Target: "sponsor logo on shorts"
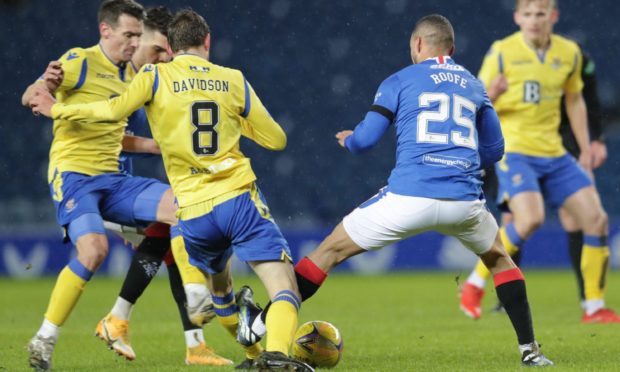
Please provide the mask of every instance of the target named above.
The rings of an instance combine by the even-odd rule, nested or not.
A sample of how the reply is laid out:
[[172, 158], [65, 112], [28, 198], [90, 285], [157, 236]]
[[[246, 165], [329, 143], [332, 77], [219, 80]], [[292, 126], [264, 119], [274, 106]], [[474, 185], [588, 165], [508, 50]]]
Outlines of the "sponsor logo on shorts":
[[513, 175], [511, 180], [513, 185], [514, 187], [521, 185], [523, 182], [523, 178], [521, 174], [520, 173]]
[[71, 198], [73, 199], [68, 200], [65, 206], [65, 208], [66, 212], [70, 213], [71, 212], [77, 207], [77, 202], [76, 204], [75, 199]]

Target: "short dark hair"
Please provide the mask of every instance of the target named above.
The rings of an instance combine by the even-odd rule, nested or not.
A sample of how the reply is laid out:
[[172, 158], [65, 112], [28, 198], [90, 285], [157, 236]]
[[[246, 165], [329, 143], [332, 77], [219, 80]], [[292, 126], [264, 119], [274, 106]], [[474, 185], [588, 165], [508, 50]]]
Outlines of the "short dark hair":
[[454, 30], [449, 20], [444, 16], [437, 14], [431, 14], [433, 15], [428, 15], [422, 18], [416, 23], [412, 36], [417, 36], [422, 38], [429, 43], [447, 51], [453, 47], [455, 42]]
[[192, 47], [198, 47], [203, 45], [205, 38], [209, 35], [210, 31], [209, 27], [204, 18], [190, 8], [180, 10], [175, 14], [169, 26], [168, 37], [170, 46], [173, 52], [177, 52]]
[[119, 17], [124, 14], [128, 15], [142, 21], [145, 19], [145, 12], [143, 6], [132, 0], [106, 0], [101, 3], [98, 13], [98, 23], [105, 22], [114, 27], [118, 24]]
[[146, 18], [144, 22], [145, 27], [151, 30], [159, 32], [165, 36], [168, 36], [168, 27], [173, 17], [172, 12], [167, 8], [163, 6], [158, 6], [146, 9]]
[[[520, 7], [529, 5], [531, 2], [535, 2], [539, 0], [516, 0], [515, 3], [515, 10], [519, 10], [521, 8]], [[558, 7], [557, 0], [550, 0], [550, 3], [549, 3], [552, 9], [557, 9]]]

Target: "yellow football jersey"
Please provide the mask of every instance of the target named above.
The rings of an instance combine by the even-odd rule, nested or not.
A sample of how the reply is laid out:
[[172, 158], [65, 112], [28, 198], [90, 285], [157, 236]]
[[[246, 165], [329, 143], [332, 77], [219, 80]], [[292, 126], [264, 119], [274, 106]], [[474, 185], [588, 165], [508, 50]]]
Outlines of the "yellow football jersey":
[[[70, 171], [93, 175], [118, 171], [118, 159], [122, 146], [122, 140], [126, 123], [125, 117], [111, 125], [81, 124], [67, 120], [54, 120], [53, 132], [54, 136], [50, 152], [50, 160], [48, 172], [48, 182], [51, 182], [55, 170], [61, 172]], [[124, 92], [135, 73], [130, 64], [116, 65], [105, 55], [100, 46], [97, 45], [86, 49], [80, 48], [71, 49], [60, 58], [64, 75], [63, 82], [56, 92], [57, 101], [68, 104], [93, 102], [119, 95]]]
[[175, 57], [171, 63], [144, 66], [124, 93], [119, 97], [106, 101], [89, 104], [71, 105], [57, 104], [52, 107], [52, 117], [75, 121], [115, 122], [144, 105], [154, 138], [160, 146], [167, 174], [176, 197], [181, 208], [203, 202], [248, 185], [256, 179], [248, 160], [239, 149], [239, 136], [244, 135], [266, 148], [276, 150], [283, 149], [286, 144], [286, 135], [278, 124], [274, 121], [240, 71], [216, 65], [196, 55], [185, 54]]
[[502, 73], [508, 81], [508, 90], [493, 103], [499, 116], [505, 141], [506, 151], [533, 156], [550, 157], [562, 156], [565, 152], [558, 130], [561, 118], [560, 113], [561, 96], [566, 92], [574, 93], [582, 91], [583, 83], [581, 75], [582, 56], [578, 45], [572, 41], [557, 35], [552, 35], [550, 46], [544, 55], [539, 55], [534, 49], [527, 45], [520, 31], [494, 43], [484, 59], [479, 75], [480, 80], [488, 87], [493, 79]]

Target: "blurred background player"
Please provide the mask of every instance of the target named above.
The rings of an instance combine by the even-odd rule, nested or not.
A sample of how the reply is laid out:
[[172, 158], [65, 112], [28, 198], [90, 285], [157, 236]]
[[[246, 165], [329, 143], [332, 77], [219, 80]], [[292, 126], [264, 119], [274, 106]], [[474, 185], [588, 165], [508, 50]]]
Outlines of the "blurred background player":
[[[449, 21], [441, 15], [429, 15], [418, 20], [410, 40], [411, 55], [414, 65], [405, 68], [383, 81], [365, 118], [353, 131], [345, 130], [336, 134], [339, 144], [356, 154], [367, 150], [379, 142], [390, 126], [394, 125], [397, 137], [397, 159], [386, 186], [376, 195], [351, 212], [318, 247], [296, 265], [295, 270], [302, 299], [306, 300], [317, 291], [333, 268], [350, 257], [372, 250], [376, 250], [426, 231], [435, 231], [454, 237], [482, 259], [492, 272], [498, 295], [505, 304], [507, 312], [517, 334], [522, 364], [540, 366], [554, 364], [541, 353], [535, 340], [524, 277], [501, 245], [496, 220], [486, 208], [481, 189], [480, 168], [494, 163], [502, 157], [504, 146], [499, 120], [481, 82], [450, 58], [454, 51], [454, 31]], [[241, 334], [253, 335], [251, 330], [241, 330]], [[242, 325], [254, 328], [252, 322]]]
[[[578, 44], [551, 32], [559, 16], [555, 0], [516, 0], [514, 22], [520, 27], [519, 31], [493, 44], [481, 67], [480, 78], [488, 87], [489, 96], [498, 112], [506, 140], [506, 155], [495, 167], [499, 182], [499, 204], [507, 204], [513, 218], [500, 229], [502, 240], [509, 253], [515, 253], [544, 221], [544, 198], [553, 207], [563, 208], [563, 214], [572, 216], [574, 226], [579, 226], [584, 235], [580, 266], [584, 282], [583, 323], [618, 323], [620, 319], [611, 309], [605, 308], [604, 295], [609, 253], [607, 240], [608, 222], [597, 192], [588, 173], [592, 167], [592, 156], [587, 125], [587, 110], [582, 94], [583, 82], [581, 78], [582, 56]], [[480, 315], [480, 301], [488, 274], [480, 262], [464, 284], [461, 294], [461, 310], [476, 320]], [[558, 129], [560, 122], [560, 103], [563, 95], [568, 119], [580, 151], [578, 164], [564, 149]]]
[[[76, 246], [77, 255], [60, 273], [51, 295], [43, 323], [28, 345], [30, 366], [40, 370], [50, 370], [52, 354], [62, 326], [78, 301], [85, 286], [108, 254], [108, 243], [103, 223], [104, 219], [118, 224], [134, 226], [156, 221], [176, 224], [174, 199], [169, 186], [157, 180], [120, 174], [117, 167], [127, 119], [123, 118], [106, 126], [83, 126], [67, 120], [55, 120], [48, 172], [48, 180], [58, 222], [65, 230], [65, 241], [70, 241]], [[60, 60], [51, 62], [43, 76], [27, 88], [22, 97], [22, 104], [30, 106], [34, 97], [41, 92], [55, 93], [59, 102], [76, 103], [104, 99], [121, 94], [135, 74], [129, 63], [138, 47], [143, 28], [144, 8], [133, 0], [106, 0], [100, 6], [98, 16], [100, 39], [98, 44], [89, 48], [73, 48], [63, 55]]]
[[[137, 247], [118, 297], [110, 313], [97, 324], [96, 334], [118, 353], [130, 360], [136, 359], [136, 355], [130, 343], [128, 329], [130, 316], [134, 305], [158, 271], [165, 258], [172, 294], [177, 304], [183, 326], [186, 346], [185, 364], [214, 365], [227, 365], [233, 362], [216, 354], [205, 343], [202, 327], [194, 324], [190, 321], [186, 307], [186, 297], [180, 273], [170, 249], [170, 225], [156, 223], [145, 228], [142, 242], [134, 242]], [[131, 60], [131, 65], [136, 73], [144, 64], [166, 62], [172, 58], [168, 52], [167, 29], [173, 15], [166, 7], [155, 7], [146, 10], [146, 17], [144, 21], [144, 31], [141, 37], [140, 45]], [[129, 147], [136, 151], [144, 150], [145, 144], [144, 137], [151, 137], [146, 116], [143, 107], [129, 117], [124, 139], [124, 148]], [[191, 266], [187, 261], [180, 266], [191, 275], [193, 282], [186, 286], [193, 301], [189, 306], [195, 306], [201, 303], [204, 297], [210, 296], [207, 290], [205, 277], [198, 269]], [[122, 152], [120, 158], [120, 171], [129, 174], [133, 173], [132, 157], [143, 155], [136, 152]], [[209, 299], [210, 313], [215, 316]]]
[[[582, 93], [587, 107], [589, 132], [591, 140], [592, 166], [594, 170], [603, 165], [607, 158], [607, 147], [605, 143], [604, 129], [604, 123], [601, 117], [600, 104], [597, 92], [596, 67], [591, 57], [581, 48], [583, 59], [581, 74], [584, 84]], [[581, 229], [564, 209], [560, 207], [559, 212], [560, 221], [567, 235], [568, 249], [572, 268], [575, 273], [580, 303], [583, 308], [585, 299], [583, 280], [581, 269], [581, 255], [583, 243], [583, 233]], [[563, 101], [561, 107], [561, 116], [560, 133], [563, 145], [574, 158], [578, 159], [580, 154], [579, 148], [572, 132]], [[495, 200], [497, 196], [497, 179], [494, 167], [490, 167], [485, 170], [483, 190], [488, 200]], [[479, 306], [485, 291], [470, 287], [469, 291], [474, 309]], [[488, 275], [488, 270], [482, 265], [478, 265], [475, 271], [484, 278]], [[522, 256], [522, 250], [518, 250], [512, 256], [514, 262], [519, 266]], [[504, 224], [509, 223], [511, 219], [510, 212], [502, 212], [502, 220]], [[496, 311], [502, 311], [503, 307], [500, 302], [492, 309]]]
[[300, 371], [313, 371], [311, 367], [288, 356], [296, 327], [301, 303], [287, 242], [271, 217], [269, 209], [255, 183], [256, 178], [247, 159], [239, 149], [239, 136], [244, 135], [267, 149], [282, 150], [286, 144], [286, 135], [269, 114], [240, 71], [219, 66], [208, 61], [211, 41], [208, 25], [201, 16], [189, 9], [176, 13], [169, 29], [169, 42], [175, 58], [171, 63], [144, 66], [127, 90], [117, 98], [92, 104], [64, 105], [60, 103], [52, 108], [52, 96], [41, 91], [33, 103], [33, 112], [80, 121], [100, 121], [104, 123], [90, 125], [109, 126], [108, 122], [127, 115], [146, 104], [145, 109], [154, 138], [160, 146], [166, 170], [179, 204], [179, 227], [192, 263], [209, 274], [208, 280], [218, 318], [231, 335], [235, 335], [238, 322], [238, 311], [233, 290], [230, 258], [234, 250], [238, 258], [249, 263], [266, 287], [271, 303], [265, 324], [269, 334], [264, 353], [259, 344], [246, 348], [246, 358], [255, 360], [259, 370], [286, 369]]

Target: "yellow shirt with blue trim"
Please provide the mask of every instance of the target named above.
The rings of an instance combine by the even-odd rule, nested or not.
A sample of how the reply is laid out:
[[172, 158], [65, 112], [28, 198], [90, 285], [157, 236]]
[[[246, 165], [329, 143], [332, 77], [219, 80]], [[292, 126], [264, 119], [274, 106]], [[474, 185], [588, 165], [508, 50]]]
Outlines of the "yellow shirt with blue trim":
[[[118, 159], [122, 146], [122, 140], [126, 123], [126, 116], [109, 125], [81, 124], [70, 120], [58, 119], [54, 120], [53, 129], [54, 136], [50, 151], [50, 160], [48, 172], [48, 182], [51, 182], [55, 171], [62, 172], [70, 171], [91, 175], [113, 172], [118, 172]], [[135, 73], [130, 64], [116, 65], [106, 56], [100, 46], [98, 45], [88, 48], [74, 48], [65, 53], [60, 59], [64, 75], [62, 83], [56, 92], [56, 98], [58, 103], [71, 104], [93, 102], [119, 95], [124, 92]]]
[[484, 59], [478, 78], [488, 87], [499, 74], [503, 74], [508, 82], [508, 90], [497, 98], [493, 104], [499, 116], [505, 141], [506, 152], [518, 153], [531, 156], [554, 157], [563, 155], [566, 151], [563, 146], [561, 137], [558, 131], [561, 118], [560, 104], [563, 93], [576, 93], [582, 91], [583, 83], [580, 75], [582, 60], [581, 51], [576, 43], [558, 35], [552, 35], [549, 47], [544, 55], [540, 55], [526, 43], [520, 31], [494, 43]]
[[281, 150], [286, 146], [286, 134], [270, 115], [240, 71], [217, 65], [195, 55], [186, 54], [175, 57], [170, 63], [143, 66], [126, 91], [121, 96], [102, 102], [75, 105], [55, 104], [52, 108], [52, 116], [56, 119], [79, 121], [115, 122], [144, 105], [153, 136], [160, 147], [168, 177], [180, 208], [191, 206], [240, 189], [244, 189], [256, 179], [248, 160], [239, 149], [239, 139], [242, 134], [268, 149]]

